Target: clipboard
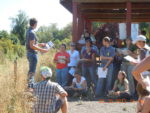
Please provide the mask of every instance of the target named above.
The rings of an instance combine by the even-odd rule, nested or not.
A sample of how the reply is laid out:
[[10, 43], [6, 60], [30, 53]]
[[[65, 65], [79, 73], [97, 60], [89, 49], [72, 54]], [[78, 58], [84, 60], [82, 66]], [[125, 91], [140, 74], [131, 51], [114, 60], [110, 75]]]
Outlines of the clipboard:
[[54, 43], [50, 41], [46, 44], [47, 49], [51, 49], [50, 48], [54, 47]]

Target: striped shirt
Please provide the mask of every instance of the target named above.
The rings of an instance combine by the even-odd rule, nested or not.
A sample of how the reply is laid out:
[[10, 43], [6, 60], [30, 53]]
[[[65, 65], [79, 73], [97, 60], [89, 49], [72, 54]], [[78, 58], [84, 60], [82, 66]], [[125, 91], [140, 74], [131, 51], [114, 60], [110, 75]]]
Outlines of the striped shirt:
[[48, 81], [44, 81], [37, 83], [34, 87], [34, 93], [36, 97], [36, 99], [37, 99], [35, 104], [33, 108], [34, 113], [54, 113], [57, 99], [56, 98], [56, 94], [60, 94], [65, 92], [65, 91], [59, 84], [52, 82], [49, 80]]

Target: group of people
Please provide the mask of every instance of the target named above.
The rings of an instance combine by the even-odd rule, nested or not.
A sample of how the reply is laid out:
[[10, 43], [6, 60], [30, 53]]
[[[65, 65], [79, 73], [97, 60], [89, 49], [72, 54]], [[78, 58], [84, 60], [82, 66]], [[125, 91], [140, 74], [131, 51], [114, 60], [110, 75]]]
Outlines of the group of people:
[[[90, 33], [86, 32], [84, 36], [83, 34], [83, 39], [85, 43], [80, 52], [76, 49], [76, 43], [70, 43], [70, 50], [66, 50], [67, 48], [65, 44], [61, 45], [58, 52], [54, 55], [54, 62], [56, 65], [56, 83], [50, 81], [51, 75], [52, 77], [52, 72], [50, 68], [46, 67], [41, 67], [40, 71], [43, 81], [35, 84], [34, 77], [37, 63], [38, 59], [37, 55], [37, 51], [48, 52], [48, 49], [44, 48], [47, 45], [44, 43], [38, 43], [36, 36], [33, 30], [37, 27], [37, 20], [33, 17], [30, 21], [30, 27], [27, 32], [26, 37], [27, 56], [29, 63], [28, 81], [28, 85], [29, 89], [31, 88], [38, 99], [34, 107], [35, 113], [56, 113], [61, 107], [62, 113], [67, 113], [68, 103], [67, 105], [67, 100], [66, 96], [86, 96], [89, 88], [92, 87], [96, 97], [105, 96], [113, 97], [123, 99], [130, 99], [130, 97], [135, 95], [135, 81], [133, 75], [138, 82], [142, 85], [143, 89], [147, 89], [144, 81], [143, 83], [144, 78], [141, 78], [140, 73], [144, 71], [149, 68], [142, 68], [139, 63], [149, 55], [149, 48], [146, 44], [146, 37], [140, 34], [136, 39], [133, 45], [131, 39], [126, 38], [126, 46], [122, 49], [126, 51], [122, 52], [124, 53], [119, 52], [118, 48], [115, 48], [113, 44], [111, 39], [107, 36], [103, 38], [103, 46], [99, 49], [93, 42]], [[133, 57], [138, 59], [137, 62], [128, 61], [123, 57], [129, 55]], [[99, 68], [102, 68], [102, 71], [106, 71], [107, 73], [105, 77], [99, 76], [102, 73], [97, 73]], [[100, 58], [100, 63], [97, 65], [96, 57]], [[150, 101], [146, 97], [145, 102], [147, 103]], [[142, 76], [146, 76], [148, 74], [142, 73]], [[144, 109], [148, 109], [144, 103]], [[138, 111], [142, 111], [141, 105]], [[134, 68], [133, 74], [132, 76], [132, 71]], [[141, 112], [144, 113], [149, 113], [147, 112]], [[148, 93], [146, 96], [150, 94]]]

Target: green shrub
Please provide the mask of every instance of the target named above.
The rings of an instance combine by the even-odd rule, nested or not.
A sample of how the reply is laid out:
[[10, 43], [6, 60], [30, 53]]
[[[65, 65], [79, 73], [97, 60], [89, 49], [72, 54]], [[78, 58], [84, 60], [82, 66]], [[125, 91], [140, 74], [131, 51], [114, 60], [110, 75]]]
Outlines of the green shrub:
[[24, 46], [19, 45], [21, 44], [16, 44], [14, 45], [12, 41], [13, 40], [7, 39], [2, 38], [1, 40], [0, 38], [0, 54], [5, 55], [5, 57], [9, 58], [11, 60], [17, 57], [23, 57], [25, 54], [25, 50]]

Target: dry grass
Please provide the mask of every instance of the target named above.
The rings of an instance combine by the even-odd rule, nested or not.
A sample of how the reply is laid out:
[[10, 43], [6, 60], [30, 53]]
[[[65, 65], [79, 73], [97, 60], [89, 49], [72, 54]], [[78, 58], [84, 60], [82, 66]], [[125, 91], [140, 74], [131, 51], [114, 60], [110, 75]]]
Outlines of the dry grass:
[[[26, 92], [26, 83], [28, 68], [28, 62], [26, 58], [25, 56], [24, 58], [20, 59], [18, 59], [17, 68], [17, 76], [15, 76], [14, 71], [14, 62], [12, 62], [8, 60], [4, 59], [3, 64], [0, 64], [0, 113], [31, 113], [31, 107], [32, 95], [29, 94], [31, 93]], [[82, 104], [77, 101], [75, 102], [69, 102], [69, 113], [135, 113], [135, 103], [130, 103], [122, 104], [118, 103], [114, 104], [108, 103], [98, 103], [98, 101], [83, 101]], [[55, 75], [55, 66], [52, 60], [54, 56], [55, 50], [53, 50], [48, 53], [41, 55], [39, 55], [39, 60], [37, 68], [36, 81], [40, 81], [41, 79], [41, 77], [39, 75], [39, 69], [41, 65], [48, 66], [52, 68], [53, 70], [53, 75]], [[53, 81], [55, 78], [56, 77], [53, 77]]]
[[[3, 64], [0, 64], [0, 101], [0, 113], [30, 113], [31, 111], [29, 103], [31, 100], [30, 101], [30, 97], [27, 93], [28, 96], [27, 97], [25, 96], [26, 84], [28, 68], [28, 62], [25, 56], [24, 58], [20, 59], [17, 60], [17, 66], [16, 75], [14, 72], [14, 62], [7, 60], [4, 61]], [[55, 68], [52, 60], [54, 56], [55, 50], [51, 50], [50, 52], [45, 54], [39, 55], [39, 60], [37, 68], [36, 80], [40, 82], [41, 78], [39, 75], [39, 69], [41, 65], [45, 65], [50, 67], [53, 69], [53, 73]], [[55, 73], [54, 74], [55, 76]]]

